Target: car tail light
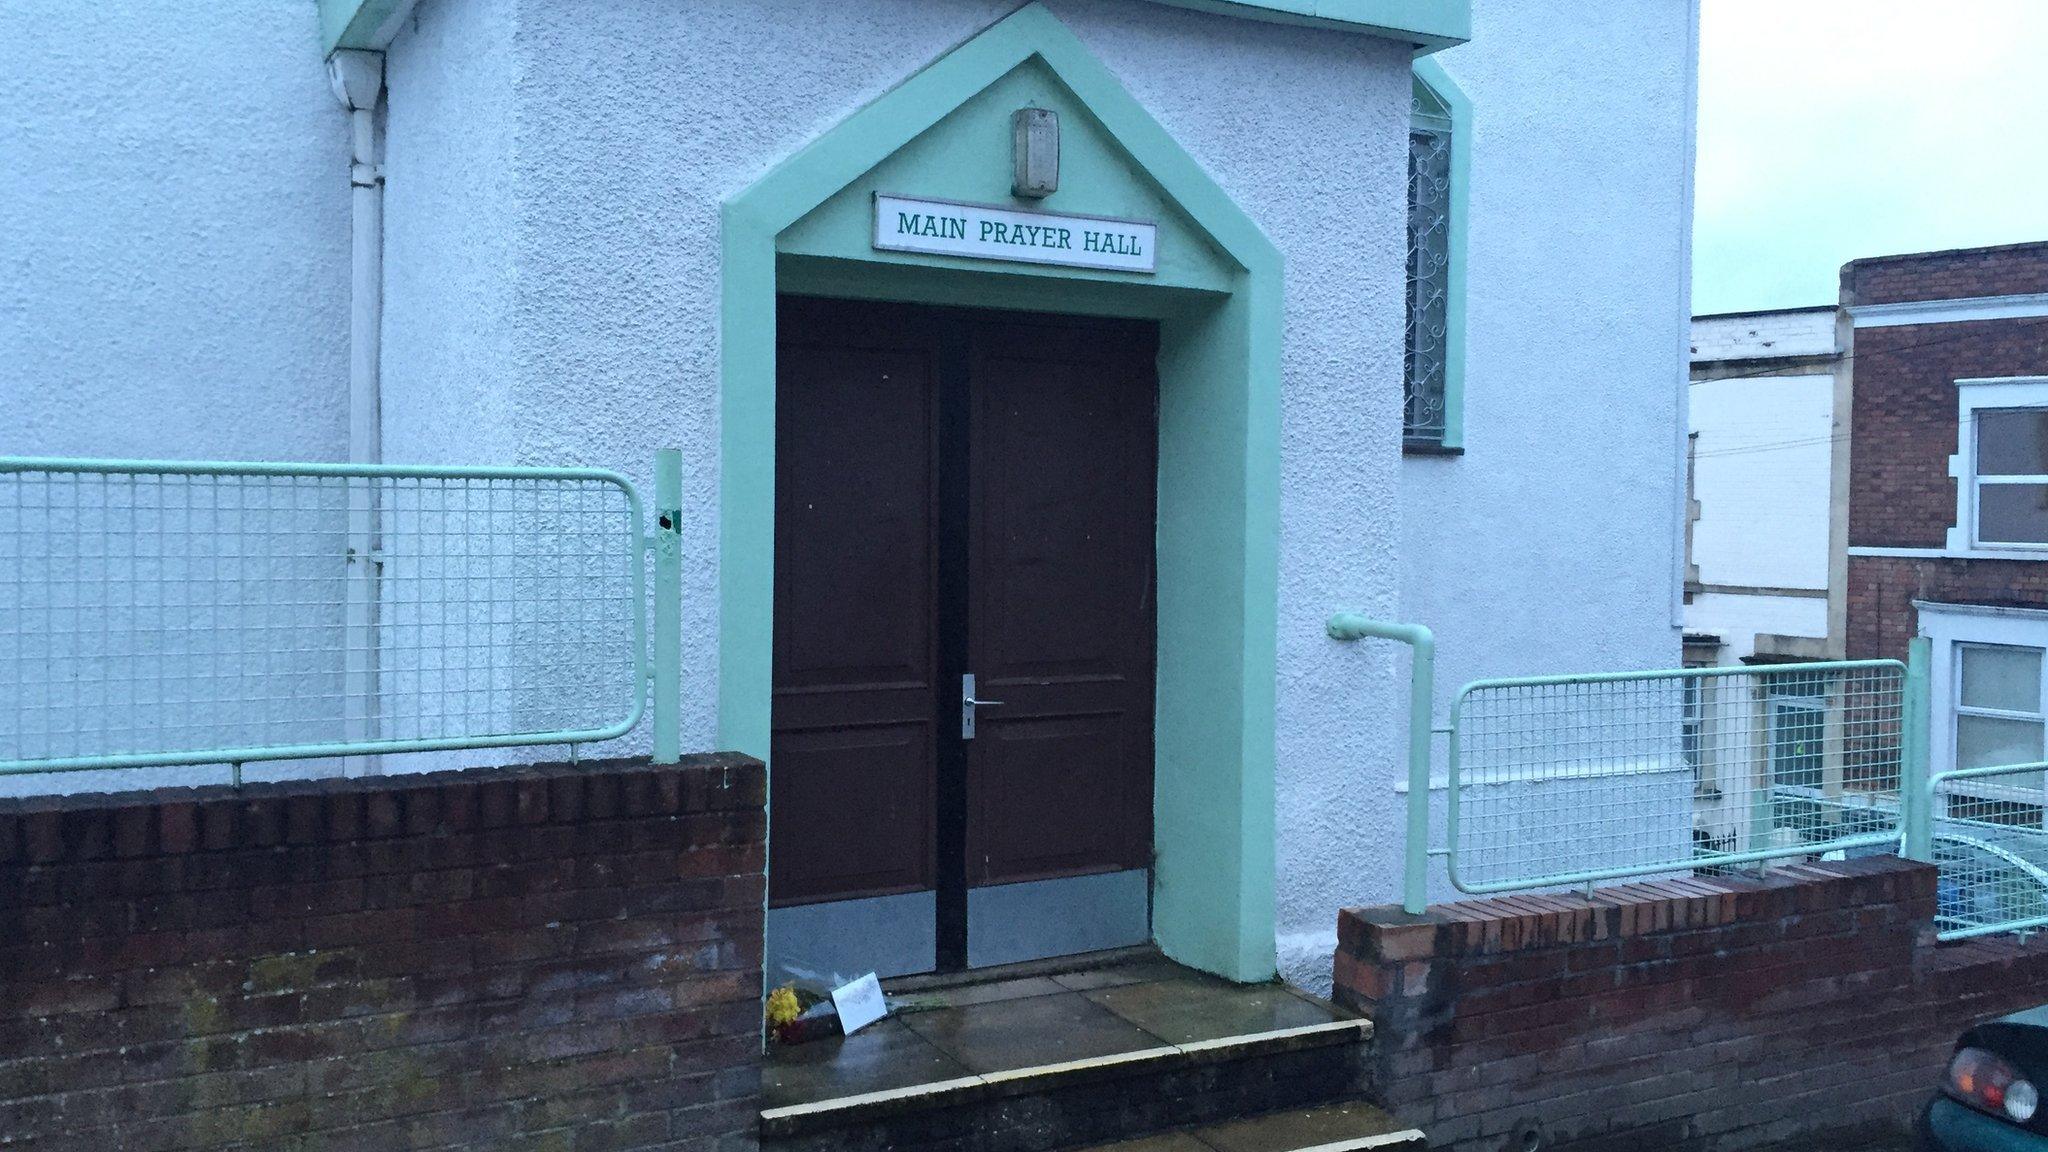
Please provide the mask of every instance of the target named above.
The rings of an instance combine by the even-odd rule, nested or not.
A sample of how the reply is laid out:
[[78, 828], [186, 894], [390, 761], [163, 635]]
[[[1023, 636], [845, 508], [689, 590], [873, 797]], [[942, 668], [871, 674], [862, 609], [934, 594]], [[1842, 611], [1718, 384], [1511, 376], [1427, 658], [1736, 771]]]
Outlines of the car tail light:
[[1956, 1052], [1949, 1066], [1945, 1088], [1948, 1094], [1962, 1102], [1990, 1114], [2022, 1124], [2032, 1120], [2040, 1104], [2039, 1091], [2006, 1060], [1985, 1049], [1966, 1047]]

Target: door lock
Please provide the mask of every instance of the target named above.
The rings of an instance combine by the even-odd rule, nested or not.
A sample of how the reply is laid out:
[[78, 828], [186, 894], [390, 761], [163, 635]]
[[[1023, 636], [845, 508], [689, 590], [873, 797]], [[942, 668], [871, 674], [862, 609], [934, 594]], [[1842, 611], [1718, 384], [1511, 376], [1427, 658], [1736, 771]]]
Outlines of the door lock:
[[968, 673], [962, 675], [961, 704], [961, 739], [966, 740], [974, 739], [976, 734], [976, 709], [980, 707], [999, 706], [1004, 702], [997, 700], [982, 700], [976, 698], [976, 678], [974, 674]]

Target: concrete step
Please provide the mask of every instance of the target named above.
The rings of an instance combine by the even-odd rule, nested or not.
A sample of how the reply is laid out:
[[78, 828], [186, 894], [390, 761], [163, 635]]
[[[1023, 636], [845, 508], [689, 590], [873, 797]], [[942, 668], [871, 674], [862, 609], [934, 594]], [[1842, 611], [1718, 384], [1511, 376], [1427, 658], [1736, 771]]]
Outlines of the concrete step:
[[1347, 1100], [1307, 1109], [1293, 1109], [1078, 1149], [1072, 1152], [1365, 1152], [1369, 1150], [1424, 1149], [1428, 1143], [1422, 1131], [1403, 1128], [1396, 1120], [1365, 1100]]
[[[1292, 1028], [1152, 1047], [1108, 1056], [982, 1074], [762, 1110], [760, 1117], [761, 1146], [768, 1152], [938, 1152], [1050, 1152], [1165, 1133], [1291, 1109], [1305, 1109], [1358, 1098], [1364, 1091], [1371, 1022], [1348, 1018]], [[1418, 1144], [1357, 1144], [1361, 1148], [1422, 1147]]]

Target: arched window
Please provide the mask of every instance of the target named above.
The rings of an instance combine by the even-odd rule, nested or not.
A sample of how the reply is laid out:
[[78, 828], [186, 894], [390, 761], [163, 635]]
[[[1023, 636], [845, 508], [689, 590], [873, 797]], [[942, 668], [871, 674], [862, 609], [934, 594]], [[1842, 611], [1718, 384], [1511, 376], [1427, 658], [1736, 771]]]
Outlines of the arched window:
[[1424, 59], [1415, 63], [1410, 130], [1405, 372], [1404, 445], [1414, 451], [1457, 451], [1462, 449], [1462, 413], [1465, 187], [1468, 177], [1469, 105], [1439, 65]]

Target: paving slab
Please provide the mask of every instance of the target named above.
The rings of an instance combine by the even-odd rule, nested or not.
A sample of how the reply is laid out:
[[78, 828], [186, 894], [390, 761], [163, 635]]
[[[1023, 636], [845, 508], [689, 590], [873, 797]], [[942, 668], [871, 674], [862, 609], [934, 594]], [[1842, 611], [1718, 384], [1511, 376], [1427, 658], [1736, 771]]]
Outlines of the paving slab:
[[1142, 1029], [1077, 993], [1064, 993], [904, 1014], [902, 1022], [940, 1051], [973, 1072], [994, 1072], [1105, 1056], [1156, 1047], [1159, 1041]]
[[850, 1037], [833, 1037], [796, 1045], [778, 1045], [763, 1069], [763, 1107], [779, 1107], [946, 1080], [968, 1075], [968, 1069], [904, 1025], [899, 1017], [876, 1023]]
[[1187, 977], [1097, 989], [1084, 993], [1085, 997], [1164, 1042], [1179, 1044], [1307, 1026], [1344, 1018], [1330, 1010], [1296, 995], [1279, 984], [1237, 986], [1217, 981]]

